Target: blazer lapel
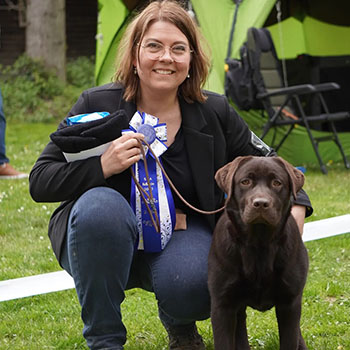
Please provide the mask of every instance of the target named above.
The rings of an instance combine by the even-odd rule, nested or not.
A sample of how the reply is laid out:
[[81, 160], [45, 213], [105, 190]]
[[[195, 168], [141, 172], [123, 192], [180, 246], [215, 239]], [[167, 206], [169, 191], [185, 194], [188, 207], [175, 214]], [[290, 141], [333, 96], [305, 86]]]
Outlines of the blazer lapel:
[[134, 102], [128, 102], [123, 99], [121, 99], [120, 106], [119, 104], [118, 109], [122, 109], [125, 110], [127, 117], [128, 115], [128, 117], [129, 122], [137, 110], [137, 108]]
[[214, 143], [213, 136], [202, 132], [202, 130], [208, 125], [203, 115], [198, 103], [187, 104], [184, 100], [180, 99], [180, 104], [182, 116], [182, 125], [184, 133], [187, 152], [198, 198], [202, 210], [213, 210], [215, 206], [214, 189], [213, 183], [214, 179]]

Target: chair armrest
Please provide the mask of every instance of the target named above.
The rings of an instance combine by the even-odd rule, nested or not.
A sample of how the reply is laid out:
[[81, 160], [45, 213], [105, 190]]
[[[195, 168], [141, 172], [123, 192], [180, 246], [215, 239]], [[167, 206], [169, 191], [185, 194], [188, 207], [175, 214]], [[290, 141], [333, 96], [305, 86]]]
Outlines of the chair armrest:
[[255, 96], [259, 99], [262, 99], [268, 97], [283, 95], [298, 95], [314, 93], [316, 92], [316, 90], [313, 86], [313, 85], [308, 84], [304, 84], [302, 85], [298, 85], [277, 89], [269, 92], [259, 93]]
[[328, 82], [326, 83], [316, 84], [312, 86], [316, 89], [317, 92], [321, 92], [335, 90], [340, 89], [340, 85], [334, 82]]

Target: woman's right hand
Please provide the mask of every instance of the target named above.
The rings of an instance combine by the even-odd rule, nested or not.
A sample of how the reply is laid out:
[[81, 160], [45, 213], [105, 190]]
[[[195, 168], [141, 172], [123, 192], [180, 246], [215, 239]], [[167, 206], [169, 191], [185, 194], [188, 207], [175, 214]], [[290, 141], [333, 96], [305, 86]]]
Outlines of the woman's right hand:
[[101, 164], [103, 172], [105, 179], [113, 175], [121, 173], [135, 163], [140, 160], [141, 156], [141, 146], [138, 140], [142, 141], [144, 139], [144, 135], [140, 133], [127, 133], [113, 141], [106, 151], [102, 154], [101, 159]]

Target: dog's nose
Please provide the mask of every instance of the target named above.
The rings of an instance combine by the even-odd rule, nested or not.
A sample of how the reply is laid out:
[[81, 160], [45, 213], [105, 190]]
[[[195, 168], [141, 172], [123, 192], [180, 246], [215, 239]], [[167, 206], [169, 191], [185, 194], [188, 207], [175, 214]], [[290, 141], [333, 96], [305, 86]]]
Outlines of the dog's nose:
[[256, 208], [266, 209], [269, 208], [270, 203], [268, 199], [260, 197], [253, 199], [253, 206]]

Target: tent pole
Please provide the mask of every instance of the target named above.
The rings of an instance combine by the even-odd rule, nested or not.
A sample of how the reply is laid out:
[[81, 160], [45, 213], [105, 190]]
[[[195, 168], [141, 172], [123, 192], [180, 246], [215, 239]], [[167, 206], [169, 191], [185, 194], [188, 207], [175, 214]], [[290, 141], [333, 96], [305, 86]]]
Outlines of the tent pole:
[[276, 7], [277, 14], [278, 28], [280, 44], [282, 57], [281, 56], [283, 75], [283, 82], [285, 87], [288, 87], [288, 82], [286, 64], [284, 47], [283, 36], [281, 21], [282, 17], [281, 2], [282, 1], [278, 0], [275, 5]]

